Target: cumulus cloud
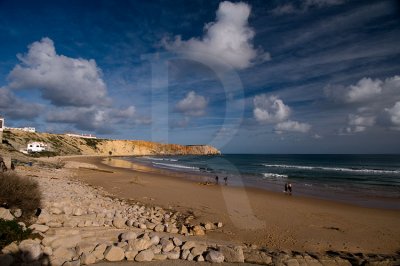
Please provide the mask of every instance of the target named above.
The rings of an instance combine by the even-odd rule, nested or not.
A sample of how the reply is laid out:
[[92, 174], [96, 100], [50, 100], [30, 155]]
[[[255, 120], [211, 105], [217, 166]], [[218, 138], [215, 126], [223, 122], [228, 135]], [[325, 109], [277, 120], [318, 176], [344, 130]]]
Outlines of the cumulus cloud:
[[286, 131], [289, 132], [295, 132], [306, 133], [310, 131], [311, 127], [312, 126], [306, 123], [302, 123], [295, 121], [288, 120], [288, 121], [281, 122], [276, 125], [275, 128], [276, 132], [278, 133], [282, 133]]
[[184, 115], [191, 116], [200, 116], [204, 115], [206, 109], [208, 104], [208, 101], [203, 96], [199, 95], [197, 95], [194, 91], [190, 91], [186, 96], [186, 97], [181, 100], [176, 104], [175, 109], [179, 112], [183, 113]]
[[348, 91], [345, 95], [345, 100], [348, 102], [359, 102], [371, 99], [372, 98], [377, 95], [379, 95], [382, 91], [382, 84], [383, 82], [377, 79], [378, 80], [373, 80], [370, 78], [362, 78], [356, 85], [352, 85], [350, 86]]
[[399, 101], [395, 103], [393, 107], [389, 108], [386, 108], [385, 110], [388, 114], [393, 127], [392, 128], [396, 130], [400, 130], [400, 101]]
[[275, 96], [269, 96], [262, 94], [254, 97], [253, 101], [254, 105], [253, 113], [255, 118], [258, 122], [267, 124], [268, 123], [273, 123], [280, 122], [286, 120], [289, 116], [291, 111], [289, 106], [285, 105], [282, 100]]
[[256, 61], [270, 60], [270, 55], [263, 52], [261, 48], [257, 49], [253, 46], [252, 41], [255, 35], [254, 31], [248, 24], [248, 19], [251, 12], [251, 7], [247, 4], [242, 2], [232, 3], [228, 1], [220, 2], [216, 15], [216, 21], [209, 23], [204, 26], [204, 36], [201, 38], [192, 38], [186, 41], [182, 40], [181, 36], [176, 36], [174, 40], [163, 39], [163, 44], [166, 49], [172, 51], [185, 53], [190, 57], [194, 59], [201, 59], [202, 62], [207, 58], [211, 60], [220, 61], [237, 69], [244, 69], [249, 67]]
[[0, 90], [0, 106], [1, 114], [14, 119], [32, 119], [37, 117], [43, 109], [43, 106], [39, 104], [31, 103], [22, 100], [15, 96], [8, 88], [2, 87]]
[[364, 116], [352, 114], [350, 114], [348, 118], [348, 125], [349, 125], [346, 129], [347, 133], [356, 133], [365, 131], [368, 127], [375, 125], [376, 117], [374, 116]]
[[8, 87], [12, 89], [23, 90], [28, 90], [37, 89], [41, 91], [43, 98], [49, 100], [53, 105], [60, 106], [70, 106], [87, 107], [95, 105], [100, 105], [104, 106], [110, 103], [107, 93], [107, 88], [101, 76], [101, 71], [97, 66], [95, 60], [88, 60], [80, 58], [71, 58], [57, 54], [52, 40], [48, 38], [44, 38], [40, 41], [30, 44], [28, 53], [24, 55], [17, 55], [21, 63], [15, 66], [8, 77], [9, 81]]
[[313, 8], [321, 8], [331, 6], [340, 5], [346, 2], [348, 0], [304, 0], [300, 2], [302, 3], [296, 5], [292, 3], [288, 3], [278, 6], [271, 11], [272, 14], [277, 15], [282, 15], [300, 13], [304, 13], [308, 11]]

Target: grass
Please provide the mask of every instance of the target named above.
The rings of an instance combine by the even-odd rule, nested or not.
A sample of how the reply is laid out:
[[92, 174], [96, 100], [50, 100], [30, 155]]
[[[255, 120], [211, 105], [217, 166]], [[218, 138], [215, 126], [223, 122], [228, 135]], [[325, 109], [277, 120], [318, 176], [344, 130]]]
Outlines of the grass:
[[22, 226], [18, 224], [18, 222], [14, 220], [10, 221], [7, 221], [3, 219], [0, 219], [0, 249], [1, 249], [5, 246], [15, 241], [19, 242], [30, 237], [32, 232], [33, 231], [29, 229], [23, 230]]
[[8, 172], [4, 173], [0, 173], [0, 203], [6, 203], [10, 209], [14, 209], [18, 208], [22, 210], [22, 218], [27, 219], [33, 215], [37, 209], [37, 208], [41, 207], [41, 193], [37, 182], [30, 178], [25, 177], [21, 177], [12, 172]]

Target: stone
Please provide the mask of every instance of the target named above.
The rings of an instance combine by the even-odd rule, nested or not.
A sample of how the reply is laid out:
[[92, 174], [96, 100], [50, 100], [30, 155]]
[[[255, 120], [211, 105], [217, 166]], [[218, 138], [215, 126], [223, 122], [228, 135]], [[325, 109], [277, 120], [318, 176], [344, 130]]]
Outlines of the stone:
[[169, 252], [164, 254], [166, 254], [168, 259], [172, 260], [176, 260], [179, 259], [180, 255], [180, 252], [178, 251], [173, 251]]
[[74, 250], [70, 248], [58, 247], [58, 248], [54, 250], [52, 256], [58, 259], [62, 259], [65, 261], [69, 261], [73, 259], [73, 258], [76, 254]]
[[119, 229], [125, 228], [125, 225], [126, 219], [122, 218], [114, 218], [112, 223], [114, 227], [115, 227]]
[[244, 256], [242, 247], [238, 246], [234, 247], [221, 246], [219, 249], [219, 250], [224, 256], [226, 262], [230, 262], [234, 263], [239, 262], [244, 262]]
[[204, 262], [205, 261], [203, 256], [201, 255], [198, 256], [193, 259], [198, 262]]
[[184, 245], [182, 247], [183, 250], [187, 249], [191, 249], [196, 246], [196, 242], [192, 241], [186, 241]]
[[7, 209], [0, 207], [0, 219], [9, 220], [7, 221], [12, 220], [14, 219], [14, 217], [11, 213], [9, 209]]
[[193, 255], [190, 253], [189, 253], [187, 257], [188, 262], [189, 261], [193, 261], [194, 259]]
[[46, 224], [50, 221], [51, 217], [49, 213], [44, 209], [42, 209], [40, 215], [38, 216], [38, 220], [35, 222], [38, 224]]
[[14, 260], [14, 258], [9, 254], [0, 254], [0, 265], [5, 266], [11, 266], [13, 264]]
[[133, 240], [137, 238], [137, 234], [135, 232], [129, 231], [128, 232], [122, 233], [120, 236], [121, 241], [126, 241]]
[[205, 231], [202, 229], [204, 228], [198, 225], [196, 225], [195, 227], [194, 225], [193, 231], [192, 229], [194, 235], [197, 236], [201, 236], [205, 235]]
[[80, 258], [81, 264], [84, 265], [90, 265], [96, 263], [96, 256], [91, 253], [83, 253]]
[[160, 241], [160, 240], [159, 236], [155, 235], [153, 237], [152, 235], [151, 241], [153, 245], [158, 245]]
[[182, 225], [179, 231], [179, 234], [185, 235], [188, 234], [188, 230], [186, 226]]
[[174, 237], [173, 240], [174, 245], [177, 246], [181, 246], [183, 242], [181, 241], [183, 240], [178, 239], [180, 238]]
[[82, 242], [77, 245], [75, 249], [77, 253], [77, 255], [82, 255], [84, 253], [88, 254], [92, 252], [96, 246], [98, 244], [91, 241], [89, 242]]
[[17, 254], [19, 252], [19, 248], [16, 242], [14, 242], [10, 243], [10, 244], [6, 246], [1, 250], [3, 254]]
[[17, 218], [20, 218], [22, 215], [22, 210], [20, 209], [15, 209], [13, 212], [13, 216]]
[[152, 251], [150, 250], [145, 250], [141, 251], [135, 258], [135, 261], [141, 262], [146, 261], [152, 261], [152, 260], [154, 257], [154, 255]]
[[223, 223], [222, 222], [218, 222], [216, 225], [218, 229], [219, 228], [223, 227]]
[[166, 260], [168, 257], [166, 254], [154, 254], [154, 256], [153, 260], [162, 261]]
[[165, 226], [161, 224], [157, 224], [159, 225], [155, 226], [154, 231], [157, 232], [164, 232], [165, 228]]
[[[78, 258], [77, 260], [67, 261], [62, 264], [62, 266], [80, 266], [81, 264], [81, 262]], [[51, 265], [53, 266], [53, 262]]]
[[207, 246], [205, 245], [197, 245], [197, 246], [191, 249], [191, 254], [195, 257], [201, 255], [207, 250]]
[[42, 253], [40, 244], [36, 241], [31, 239], [26, 239], [28, 240], [23, 240], [19, 245], [19, 250], [21, 253], [21, 257], [24, 262], [32, 262], [37, 260], [41, 257]]
[[46, 246], [46, 247], [43, 248], [43, 254], [47, 255], [45, 256], [49, 256], [53, 255], [53, 251], [51, 247]]
[[58, 238], [51, 242], [50, 246], [54, 249], [59, 248], [57, 247], [71, 248], [75, 248], [77, 245], [81, 240], [81, 236], [79, 235], [74, 235], [70, 236], [67, 236]]
[[224, 260], [224, 255], [220, 252], [212, 250], [207, 253], [206, 258], [207, 261], [213, 263], [222, 263]]
[[107, 245], [103, 243], [104, 244], [100, 244], [97, 246], [96, 247], [92, 253], [96, 258], [98, 260], [103, 260], [104, 258], [104, 253], [107, 248]]
[[138, 252], [137, 250], [129, 250], [131, 251], [126, 251], [125, 254], [125, 258], [129, 261], [134, 261], [135, 256], [139, 253]]
[[49, 210], [51, 214], [53, 214], [57, 215], [62, 214], [63, 211], [60, 209], [56, 207], [53, 207]]
[[51, 221], [47, 223], [48, 226], [53, 228], [57, 228], [62, 227], [62, 223], [60, 222]]
[[180, 259], [185, 260], [186, 260], [189, 254], [190, 254], [190, 250], [186, 249], [184, 250], [183, 250], [181, 254]]
[[83, 210], [81, 208], [77, 208], [73, 210], [73, 215], [76, 216], [82, 216], [83, 214]]
[[205, 224], [204, 227], [206, 230], [212, 230], [217, 228], [217, 226], [212, 223], [209, 222]]
[[146, 239], [142, 238], [142, 239], [131, 240], [127, 243], [129, 243], [129, 247], [135, 250], [141, 251], [144, 250], [148, 249], [153, 244], [151, 240]]
[[257, 252], [246, 253], [245, 258], [245, 262], [257, 264], [263, 264], [267, 265], [272, 264], [272, 257], [262, 252], [259, 252], [255, 251]]
[[49, 230], [49, 226], [45, 225], [37, 224], [31, 224], [33, 225], [29, 226], [29, 228], [35, 231], [39, 232], [44, 233]]
[[289, 259], [284, 263], [288, 266], [300, 266], [299, 262], [294, 258], [290, 258], [292, 259]]
[[76, 227], [78, 224], [78, 220], [72, 219], [68, 219], [70, 220], [66, 220], [63, 224], [64, 227]]
[[104, 256], [107, 261], [114, 262], [123, 260], [125, 257], [125, 253], [123, 249], [119, 247], [113, 246], [109, 246], [104, 253]]
[[174, 249], [174, 245], [172, 241], [167, 240], [167, 242], [166, 240], [163, 244], [162, 242], [162, 251], [166, 253], [167, 252], [169, 252]]

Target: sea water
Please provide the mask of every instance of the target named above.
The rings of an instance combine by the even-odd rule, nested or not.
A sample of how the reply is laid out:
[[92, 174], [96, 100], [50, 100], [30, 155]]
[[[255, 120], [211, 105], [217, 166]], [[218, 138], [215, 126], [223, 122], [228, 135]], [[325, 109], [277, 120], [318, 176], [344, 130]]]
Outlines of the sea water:
[[224, 178], [227, 177], [227, 186], [246, 186], [275, 191], [283, 192], [284, 184], [290, 182], [293, 187], [293, 195], [298, 195], [321, 198], [345, 202], [370, 207], [400, 209], [400, 155], [270, 155], [248, 154], [231, 154], [216, 156], [152, 156], [130, 157], [125, 159], [149, 165], [157, 168], [189, 173], [191, 177], [198, 176], [206, 177], [210, 182], [216, 182], [214, 177], [219, 176], [219, 185], [225, 185]]

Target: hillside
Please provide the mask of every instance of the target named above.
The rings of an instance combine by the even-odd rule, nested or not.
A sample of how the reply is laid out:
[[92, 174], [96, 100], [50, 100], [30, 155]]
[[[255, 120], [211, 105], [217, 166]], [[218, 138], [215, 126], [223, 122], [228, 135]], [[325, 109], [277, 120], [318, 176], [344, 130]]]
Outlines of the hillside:
[[57, 155], [109, 155], [109, 154], [121, 156], [136, 155], [209, 155], [220, 154], [220, 151], [213, 147], [206, 145], [191, 145], [189, 146], [173, 144], [165, 144], [147, 141], [135, 140], [121, 140], [99, 139], [87, 139], [56, 134], [42, 133], [34, 133], [15, 130], [4, 131], [4, 141], [17, 150], [26, 149], [28, 142], [34, 141], [43, 142], [49, 146], [49, 150], [54, 152]]

